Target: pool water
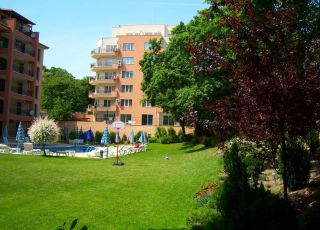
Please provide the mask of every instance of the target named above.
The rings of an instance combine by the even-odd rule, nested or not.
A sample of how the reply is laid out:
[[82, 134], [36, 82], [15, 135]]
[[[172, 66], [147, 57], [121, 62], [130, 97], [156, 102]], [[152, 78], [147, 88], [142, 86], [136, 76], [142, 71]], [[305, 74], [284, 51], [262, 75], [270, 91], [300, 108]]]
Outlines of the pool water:
[[[78, 153], [83, 152], [90, 152], [97, 149], [98, 148], [94, 146], [84, 145], [79, 145], [77, 146], [46, 146], [45, 148], [52, 152], [67, 151], [73, 150]], [[43, 149], [43, 147], [41, 146], [34, 146], [34, 149]]]

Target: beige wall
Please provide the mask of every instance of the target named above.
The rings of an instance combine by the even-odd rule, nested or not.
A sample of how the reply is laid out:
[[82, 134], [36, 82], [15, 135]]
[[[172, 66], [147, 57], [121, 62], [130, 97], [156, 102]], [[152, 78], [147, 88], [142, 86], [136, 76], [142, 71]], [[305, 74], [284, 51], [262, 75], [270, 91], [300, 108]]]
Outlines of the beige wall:
[[[63, 122], [59, 122], [59, 126], [62, 130], [64, 127], [68, 127], [68, 130], [71, 131], [75, 127], [79, 129], [82, 128], [83, 131], [89, 130], [91, 128], [93, 132], [99, 131], [103, 132], [104, 128], [106, 127], [106, 123], [104, 122], [95, 122], [75, 121], [65, 121]], [[139, 131], [144, 131], [148, 134], [150, 134], [153, 138], [156, 130], [156, 126], [151, 126], [131, 125], [127, 125], [124, 130], [120, 130], [120, 134], [121, 136], [125, 133], [128, 137], [131, 130], [132, 128], [135, 134]], [[192, 133], [194, 128], [190, 128], [186, 127], [186, 133]], [[177, 134], [181, 128], [182, 127], [176, 126], [172, 128], [174, 128]], [[115, 131], [110, 124], [108, 127], [109, 131]], [[161, 127], [167, 128], [170, 126], [163, 126]]]

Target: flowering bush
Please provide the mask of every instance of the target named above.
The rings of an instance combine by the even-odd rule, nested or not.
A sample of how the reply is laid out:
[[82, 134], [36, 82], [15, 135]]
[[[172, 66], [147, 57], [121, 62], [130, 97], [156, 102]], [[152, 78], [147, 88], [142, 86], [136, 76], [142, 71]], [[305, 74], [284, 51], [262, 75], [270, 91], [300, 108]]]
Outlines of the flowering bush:
[[37, 118], [29, 129], [28, 134], [32, 142], [38, 145], [42, 145], [43, 147], [44, 155], [46, 155], [45, 150], [45, 145], [52, 143], [57, 141], [59, 136], [60, 130], [56, 123], [52, 120], [46, 117], [44, 118]]
[[208, 180], [208, 184], [206, 187], [203, 185], [201, 185], [201, 186], [197, 193], [195, 194], [194, 199], [196, 200], [198, 208], [203, 206], [206, 205], [213, 207], [215, 207], [215, 203], [214, 205], [216, 199], [220, 194], [220, 192], [222, 188], [222, 181], [216, 180], [218, 181], [212, 181]]

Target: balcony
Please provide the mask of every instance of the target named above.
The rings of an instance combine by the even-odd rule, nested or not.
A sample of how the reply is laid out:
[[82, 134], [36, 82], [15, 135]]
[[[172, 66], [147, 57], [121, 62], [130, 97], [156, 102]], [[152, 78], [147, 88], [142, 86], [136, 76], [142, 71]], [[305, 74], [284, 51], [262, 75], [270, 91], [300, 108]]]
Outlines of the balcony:
[[13, 66], [13, 70], [16, 72], [26, 75], [31, 76], [29, 77], [33, 77], [34, 73], [33, 71], [29, 70], [19, 66]]
[[35, 55], [35, 54], [34, 50], [29, 49], [24, 47], [24, 46], [16, 44], [15, 45], [15, 49], [22, 53], [26, 54], [32, 57], [36, 56]]
[[33, 32], [31, 27], [27, 25], [17, 24], [16, 26], [16, 30], [26, 35], [31, 38], [34, 38], [34, 32]]
[[117, 63], [111, 63], [113, 64], [107, 63], [92, 63], [90, 67], [91, 67], [91, 71], [97, 72], [100, 71], [104, 71], [117, 70], [119, 67]]
[[87, 110], [92, 112], [96, 111], [94, 112], [104, 112], [108, 111], [111, 112], [115, 112], [117, 109], [116, 105], [108, 106], [99, 105], [95, 106], [93, 105], [89, 105]]
[[120, 50], [116, 47], [111, 47], [107, 49], [105, 48], [99, 48], [101, 47], [98, 48], [91, 51], [91, 57], [94, 58], [112, 57], [113, 57], [117, 56], [117, 52]]
[[89, 94], [89, 98], [94, 98], [92, 99], [99, 98], [114, 98], [118, 97], [118, 93], [115, 89], [114, 91], [110, 91], [94, 92], [90, 91]]
[[99, 77], [93, 77], [89, 78], [89, 83], [92, 85], [109, 84], [115, 84], [118, 77], [116, 76], [115, 76], [111, 78]]
[[26, 116], [31, 117], [32, 112], [31, 110], [16, 108], [10, 108], [10, 113], [11, 115]]
[[11, 91], [18, 94], [26, 96], [32, 96], [32, 91], [30, 90], [22, 89], [18, 87], [12, 87]]

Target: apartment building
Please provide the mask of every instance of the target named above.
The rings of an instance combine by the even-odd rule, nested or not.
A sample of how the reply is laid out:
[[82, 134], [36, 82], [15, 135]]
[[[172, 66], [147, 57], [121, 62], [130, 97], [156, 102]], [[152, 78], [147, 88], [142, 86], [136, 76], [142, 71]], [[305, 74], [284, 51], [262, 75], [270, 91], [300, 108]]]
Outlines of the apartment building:
[[4, 127], [8, 127], [9, 136], [14, 137], [20, 120], [24, 123], [24, 127], [28, 128], [34, 118], [39, 115], [40, 101], [40, 91], [42, 75], [43, 61], [44, 50], [49, 48], [39, 42], [39, 33], [32, 30], [34, 23], [13, 10], [0, 8], [0, 137]]
[[94, 99], [94, 104], [88, 106], [88, 112], [94, 114], [94, 121], [105, 121], [109, 123], [116, 121], [124, 121], [126, 124], [151, 126], [174, 125], [173, 121], [169, 115], [164, 113], [160, 108], [154, 107], [147, 101], [143, 101], [143, 93], [141, 90], [141, 83], [143, 79], [143, 74], [140, 70], [139, 61], [143, 58], [144, 52], [148, 51], [150, 46], [149, 41], [153, 38], [159, 39], [164, 37], [163, 47], [164, 49], [169, 41], [171, 31], [174, 26], [160, 25], [125, 25], [112, 28], [112, 33], [111, 37], [106, 37], [99, 40], [96, 47], [91, 53], [91, 57], [95, 59], [95, 62], [91, 64], [91, 69], [96, 75], [90, 79], [90, 84], [95, 86], [95, 90], [89, 93], [89, 97]]

